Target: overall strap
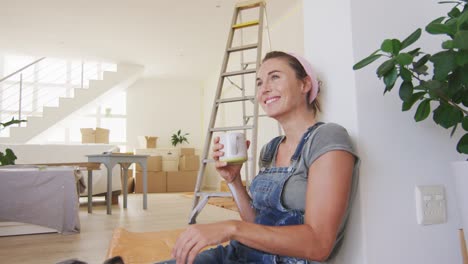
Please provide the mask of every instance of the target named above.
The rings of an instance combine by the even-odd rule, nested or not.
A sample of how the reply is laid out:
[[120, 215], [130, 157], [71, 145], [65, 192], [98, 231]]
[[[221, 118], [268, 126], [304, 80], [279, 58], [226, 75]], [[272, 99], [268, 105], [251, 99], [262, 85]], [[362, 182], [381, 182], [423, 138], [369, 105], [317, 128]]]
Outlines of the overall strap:
[[266, 163], [270, 163], [272, 161], [275, 151], [282, 140], [283, 140], [284, 136], [278, 136], [274, 138], [266, 145], [263, 154], [261, 158], [262, 162]]
[[[266, 145], [263, 154], [260, 158], [261, 158], [262, 162], [266, 163], [270, 163], [272, 160], [276, 150], [278, 146], [282, 141], [284, 137], [285, 136], [278, 136], [274, 138]], [[312, 134], [313, 131], [318, 127], [323, 124], [325, 123], [323, 122], [317, 122], [317, 123], [310, 127], [308, 129], [303, 136], [293, 156], [292, 155], [292, 160], [296, 160], [299, 158], [300, 154], [302, 151], [303, 146]]]
[[325, 123], [321, 122], [317, 122], [317, 123], [310, 127], [308, 129], [304, 134], [294, 154], [291, 159], [293, 161], [297, 161], [299, 158], [302, 152], [303, 147], [307, 141], [316, 129], [317, 128], [321, 125]]

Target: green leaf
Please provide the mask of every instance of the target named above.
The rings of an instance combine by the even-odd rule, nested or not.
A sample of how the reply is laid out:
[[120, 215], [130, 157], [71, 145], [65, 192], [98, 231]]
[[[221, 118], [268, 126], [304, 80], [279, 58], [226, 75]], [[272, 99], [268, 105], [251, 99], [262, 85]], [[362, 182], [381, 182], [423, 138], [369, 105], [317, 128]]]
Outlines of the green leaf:
[[442, 48], [445, 49], [453, 49], [454, 47], [454, 42], [451, 40], [446, 40], [448, 41], [444, 41], [442, 44]]
[[468, 116], [465, 116], [462, 121], [462, 128], [466, 131], [468, 131]]
[[457, 7], [453, 7], [455, 8], [451, 8], [453, 9], [448, 13], [449, 17], [455, 18], [459, 16], [461, 12], [460, 11]]
[[425, 92], [418, 92], [413, 94], [408, 101], [404, 101], [402, 105], [402, 111], [406, 111], [410, 109], [415, 103], [417, 101], [422, 98], [427, 93]]
[[390, 91], [393, 87], [396, 81], [398, 76], [398, 72], [396, 67], [393, 67], [393, 68], [389, 73], [384, 76], [384, 82], [387, 88], [386, 90]]
[[427, 90], [431, 98], [434, 99], [439, 98], [439, 94], [444, 93], [443, 90], [444, 83], [440, 81], [436, 80], [431, 80], [426, 82], [425, 82], [422, 84]]
[[434, 111], [433, 118], [434, 122], [447, 129], [461, 122], [463, 118], [463, 113], [460, 109], [456, 108], [453, 106], [445, 103], [441, 103]]
[[455, 60], [455, 54], [454, 52], [449, 50], [450, 51], [444, 51], [434, 54], [430, 59], [430, 61], [432, 61], [434, 65], [434, 79], [439, 80], [444, 80], [452, 70], [456, 67]]
[[397, 55], [401, 49], [401, 42], [397, 39], [387, 39], [383, 41], [381, 45], [381, 50], [385, 52], [390, 53], [394, 55]]
[[396, 60], [398, 64], [402, 66], [411, 64], [413, 60], [413, 56], [407, 53], [401, 53], [397, 55]]
[[13, 117], [12, 118], [10, 121], [4, 123], [0, 123], [1, 126], [6, 127], [10, 126], [14, 124], [22, 123], [23, 122], [27, 122], [27, 120], [18, 120]]
[[417, 48], [408, 52], [407, 53], [413, 56], [416, 56], [420, 54], [420, 48]]
[[468, 31], [464, 30], [462, 31], [458, 31], [455, 35], [455, 39], [454, 37], [453, 44], [454, 48], [457, 48], [463, 50], [468, 50]]
[[440, 17], [430, 22], [429, 24], [438, 24], [442, 23], [442, 21], [446, 18], [444, 17]]
[[392, 54], [396, 55], [400, 52], [402, 44], [401, 43], [398, 39], [392, 39], [392, 42], [393, 50]]
[[462, 104], [466, 107], [468, 107], [468, 88], [466, 91], [465, 89], [462, 99]]
[[416, 68], [417, 68], [427, 63], [427, 60], [428, 62], [431, 56], [430, 54], [427, 54], [425, 55], [418, 60], [417, 62], [413, 63], [413, 67]]
[[425, 65], [423, 65], [419, 67], [413, 69], [414, 71], [415, 72], [420, 75], [427, 75], [428, 73], [427, 74], [428, 67]]
[[379, 78], [386, 75], [394, 68], [395, 64], [395, 63], [394, 59], [389, 59], [381, 64], [377, 69], [377, 74]]
[[[459, 69], [461, 73], [460, 75], [462, 84], [464, 84], [466, 88], [467, 86], [468, 88], [468, 74], [466, 74], [468, 71], [468, 64], [464, 65], [463, 67], [459, 68]], [[468, 93], [468, 90], [467, 91]]]
[[410, 82], [406, 82], [406, 81], [401, 84], [399, 92], [399, 97], [400, 95], [401, 100], [405, 101], [409, 101], [411, 99], [413, 92], [413, 84]]
[[411, 34], [401, 42], [401, 48], [402, 50], [409, 46], [415, 42], [420, 38], [421, 34], [421, 29], [419, 28]]
[[468, 133], [466, 133], [459, 141], [457, 145], [457, 150], [459, 153], [468, 154]]
[[424, 99], [419, 105], [415, 114], [414, 118], [416, 122], [422, 121], [422, 120], [426, 119], [429, 115], [431, 110], [430, 105], [430, 99]]
[[367, 57], [357, 63], [353, 66], [353, 70], [357, 70], [362, 68], [368, 65], [376, 60], [382, 56], [382, 54], [375, 54]]
[[452, 36], [456, 33], [456, 31], [448, 25], [435, 23], [430, 23], [430, 24], [425, 27], [427, 28], [425, 28], [428, 33], [436, 35], [437, 34], [444, 34]]
[[461, 14], [457, 19], [457, 25], [459, 28], [464, 24], [468, 22], [468, 12], [465, 8]]
[[411, 73], [408, 69], [404, 67], [400, 67], [400, 75], [404, 81], [411, 82], [412, 78], [412, 74]]
[[462, 51], [458, 51], [455, 56], [456, 62], [456, 63], [458, 66], [462, 66], [466, 64], [468, 64], [468, 51], [460, 50]]
[[382, 43], [380, 49], [385, 52], [389, 53], [393, 53], [393, 43], [391, 39], [385, 39]]

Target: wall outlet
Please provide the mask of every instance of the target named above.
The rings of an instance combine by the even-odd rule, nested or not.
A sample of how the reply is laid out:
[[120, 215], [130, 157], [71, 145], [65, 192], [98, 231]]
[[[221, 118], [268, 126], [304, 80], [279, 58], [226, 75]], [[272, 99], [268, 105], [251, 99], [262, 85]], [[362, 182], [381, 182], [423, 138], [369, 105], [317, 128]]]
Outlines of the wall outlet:
[[446, 201], [445, 190], [443, 185], [428, 185], [420, 186], [416, 186], [415, 190], [416, 206], [417, 220], [418, 224], [423, 225], [439, 224], [447, 222]]

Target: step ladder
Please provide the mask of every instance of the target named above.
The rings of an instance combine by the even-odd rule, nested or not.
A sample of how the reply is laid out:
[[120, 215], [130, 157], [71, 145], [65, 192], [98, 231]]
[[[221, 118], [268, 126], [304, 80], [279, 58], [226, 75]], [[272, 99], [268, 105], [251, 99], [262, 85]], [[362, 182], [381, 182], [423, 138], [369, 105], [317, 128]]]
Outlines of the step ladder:
[[[243, 1], [236, 4], [229, 33], [220, 74], [216, 91], [209, 124], [204, 145], [201, 165], [197, 177], [193, 200], [192, 209], [189, 220], [189, 224], [194, 224], [198, 215], [211, 197], [232, 197], [231, 192], [201, 192], [201, 186], [202, 186], [207, 164], [215, 161], [210, 157], [213, 134], [217, 132], [238, 131], [251, 132], [249, 155], [248, 161], [244, 163], [245, 176], [248, 187], [250, 183], [249, 179], [256, 173], [257, 133], [259, 112], [258, 103], [256, 99], [256, 73], [260, 65], [262, 57], [262, 43], [265, 8], [265, 1]], [[221, 105], [227, 104], [236, 102], [241, 102], [243, 115], [242, 124], [234, 126], [216, 127], [216, 123], [218, 111]], [[241, 96], [233, 97], [223, 98], [223, 88], [225, 84], [226, 80], [241, 91]], [[252, 44], [248, 44], [244, 45], [242, 30], [250, 30], [250, 33], [256, 34], [257, 42]], [[251, 84], [253, 88], [252, 94], [247, 95], [245, 81], [248, 76], [252, 78]], [[239, 55], [239, 63], [233, 63], [241, 69], [231, 70], [231, 63], [234, 59], [234, 55]], [[242, 22], [243, 14], [250, 15], [255, 14], [255, 18], [246, 22]], [[239, 86], [229, 78], [235, 76], [242, 78]], [[253, 57], [253, 61], [245, 61], [244, 51]], [[251, 103], [253, 108], [251, 114], [247, 114], [247, 107], [246, 103]], [[241, 41], [240, 45], [235, 45], [233, 41], [235, 37]]]

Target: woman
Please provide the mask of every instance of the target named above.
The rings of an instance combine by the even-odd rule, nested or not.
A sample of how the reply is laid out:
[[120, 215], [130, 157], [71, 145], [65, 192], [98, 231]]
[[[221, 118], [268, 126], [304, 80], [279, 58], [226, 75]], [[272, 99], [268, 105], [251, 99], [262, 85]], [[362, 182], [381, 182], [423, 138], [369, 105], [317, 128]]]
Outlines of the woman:
[[[242, 185], [240, 173], [241, 165], [232, 165], [219, 161], [219, 157], [223, 155], [223, 148], [217, 136], [214, 140], [213, 157], [216, 161], [216, 169], [227, 182], [238, 206], [242, 221], [233, 220], [210, 224], [191, 225], [178, 239], [172, 253], [178, 263], [319, 263], [332, 257], [341, 243], [357, 181], [357, 171], [359, 160], [352, 147], [347, 131], [337, 124], [316, 122], [316, 114], [319, 109], [319, 104], [316, 98], [319, 91], [319, 87], [310, 65], [305, 59], [297, 55], [280, 52], [270, 52], [265, 57], [257, 74], [257, 99], [267, 115], [277, 120], [282, 126], [285, 136], [275, 138], [262, 148], [259, 162], [261, 170], [251, 183], [249, 194]], [[203, 248], [210, 245], [217, 245], [230, 240], [229, 246], [222, 246], [199, 253]]]

